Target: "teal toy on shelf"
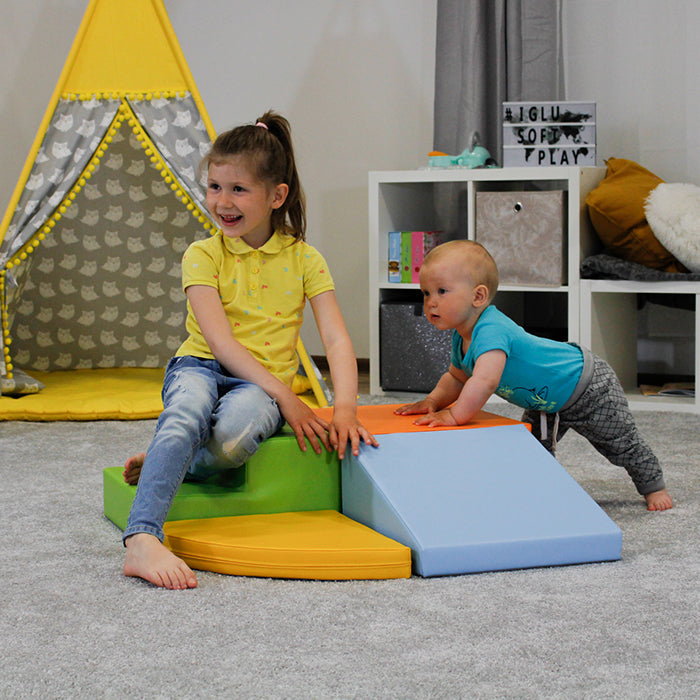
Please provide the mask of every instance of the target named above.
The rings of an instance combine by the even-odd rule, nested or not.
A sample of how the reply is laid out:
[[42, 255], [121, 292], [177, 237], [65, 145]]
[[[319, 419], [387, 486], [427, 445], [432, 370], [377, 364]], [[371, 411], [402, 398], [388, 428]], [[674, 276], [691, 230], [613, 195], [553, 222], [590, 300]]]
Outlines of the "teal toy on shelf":
[[429, 167], [440, 167], [444, 168], [451, 167], [481, 168], [488, 167], [497, 167], [496, 161], [491, 156], [488, 150], [480, 144], [479, 134], [473, 131], [470, 141], [471, 145], [460, 154], [452, 156], [438, 151], [433, 151], [429, 153]]

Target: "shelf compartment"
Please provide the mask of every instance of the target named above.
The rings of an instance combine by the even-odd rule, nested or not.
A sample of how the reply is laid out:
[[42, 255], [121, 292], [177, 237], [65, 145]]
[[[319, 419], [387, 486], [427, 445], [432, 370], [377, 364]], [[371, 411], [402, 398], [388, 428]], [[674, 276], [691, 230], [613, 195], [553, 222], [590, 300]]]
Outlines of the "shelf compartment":
[[535, 307], [541, 306], [549, 294], [565, 301], [565, 320], [556, 321], [557, 336], [572, 341], [579, 341], [579, 261], [582, 253], [588, 254], [593, 245], [591, 235], [581, 240], [580, 229], [585, 226], [587, 214], [583, 201], [587, 192], [601, 180], [606, 168], [552, 167], [516, 167], [476, 169], [450, 168], [426, 168], [402, 171], [377, 171], [369, 173], [368, 209], [369, 217], [369, 297], [370, 392], [384, 394], [380, 380], [380, 304], [389, 300], [420, 298], [418, 284], [388, 283], [389, 232], [400, 230], [441, 230], [445, 240], [459, 238], [476, 239], [476, 197], [479, 192], [562, 190], [566, 192], [563, 228], [566, 237], [564, 244], [566, 265], [565, 284], [550, 287], [513, 284], [501, 285], [499, 293], [523, 299]]
[[433, 389], [442, 375], [449, 368], [452, 332], [438, 330], [424, 317], [422, 304], [420, 300], [383, 301], [380, 308], [380, 383], [383, 390], [392, 391], [428, 393]]
[[581, 280], [581, 342], [610, 363], [620, 380], [632, 408], [638, 410], [689, 411], [700, 412], [697, 397], [673, 397], [643, 396], [639, 387], [639, 357], [638, 294], [660, 295], [667, 294], [694, 296], [695, 306], [693, 329], [694, 333], [694, 377], [700, 365], [700, 349], [697, 341], [700, 336], [700, 320], [698, 312], [700, 296], [700, 282], [642, 282], [607, 280]]
[[548, 294], [543, 294], [538, 290], [512, 290], [500, 288], [493, 302], [496, 307], [528, 332], [538, 336], [565, 342], [571, 337], [568, 321], [568, 295], [566, 291], [555, 293], [550, 289]]

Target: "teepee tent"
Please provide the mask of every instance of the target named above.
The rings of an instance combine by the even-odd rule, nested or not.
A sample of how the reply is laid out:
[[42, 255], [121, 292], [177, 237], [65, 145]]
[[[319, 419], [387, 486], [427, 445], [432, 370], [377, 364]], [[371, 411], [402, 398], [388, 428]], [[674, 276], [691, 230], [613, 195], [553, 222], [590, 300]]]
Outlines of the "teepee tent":
[[[180, 259], [189, 242], [209, 235], [213, 225], [208, 217], [197, 167], [216, 136], [161, 0], [91, 0], [0, 227], [0, 320], [2, 324], [0, 378], [18, 395], [27, 372], [46, 386], [59, 382], [70, 395], [74, 380], [87, 381], [103, 394], [108, 380], [118, 377], [116, 403], [123, 403], [125, 379], [135, 372], [136, 382], [143, 385], [143, 370], [163, 368], [184, 337], [185, 297], [180, 285]], [[106, 415], [90, 408], [89, 400], [83, 416], [58, 413], [58, 417], [143, 417], [143, 412], [106, 408]], [[318, 383], [318, 372], [300, 346], [301, 360], [320, 404], [325, 404], [325, 393]], [[30, 378], [25, 383], [29, 394], [39, 385]], [[106, 370], [99, 376], [89, 370]]]

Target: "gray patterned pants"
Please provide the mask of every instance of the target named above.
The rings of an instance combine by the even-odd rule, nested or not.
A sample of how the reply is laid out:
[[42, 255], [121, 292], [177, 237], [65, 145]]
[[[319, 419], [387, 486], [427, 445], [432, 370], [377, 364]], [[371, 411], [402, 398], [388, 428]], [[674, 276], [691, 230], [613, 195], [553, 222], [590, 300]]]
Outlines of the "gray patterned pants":
[[639, 434], [621, 385], [614, 371], [606, 361], [594, 355], [594, 371], [588, 386], [574, 404], [559, 413], [559, 423], [556, 438], [553, 434], [556, 414], [547, 414], [547, 437], [542, 440], [540, 428], [540, 412], [526, 409], [521, 420], [531, 425], [533, 434], [553, 455], [556, 443], [570, 428], [584, 437], [604, 456], [612, 463], [626, 469], [640, 494], [645, 495], [659, 490], [665, 487], [661, 468], [657, 458]]

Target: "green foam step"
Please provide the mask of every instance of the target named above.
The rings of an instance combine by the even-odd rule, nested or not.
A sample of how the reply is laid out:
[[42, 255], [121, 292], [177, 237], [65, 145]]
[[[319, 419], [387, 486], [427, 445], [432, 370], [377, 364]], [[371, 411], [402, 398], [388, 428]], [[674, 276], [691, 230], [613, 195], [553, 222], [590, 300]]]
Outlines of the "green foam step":
[[[340, 484], [340, 463], [336, 452], [323, 452], [318, 456], [309, 446], [305, 453], [299, 447], [295, 437], [287, 429], [262, 443], [255, 455], [243, 467], [232, 470], [220, 478], [214, 478], [202, 483], [183, 483], [177, 493], [168, 517], [168, 521], [232, 516], [319, 510], [341, 510]], [[136, 488], [125, 483], [123, 479], [123, 467], [110, 467], [103, 470], [104, 515], [121, 529], [125, 529]]]

